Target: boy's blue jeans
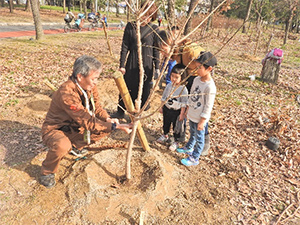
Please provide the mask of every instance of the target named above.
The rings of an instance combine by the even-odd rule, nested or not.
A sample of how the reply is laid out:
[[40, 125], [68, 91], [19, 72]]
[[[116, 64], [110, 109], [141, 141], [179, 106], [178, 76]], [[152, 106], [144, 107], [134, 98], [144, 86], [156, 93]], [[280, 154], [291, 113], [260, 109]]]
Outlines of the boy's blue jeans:
[[197, 130], [198, 123], [192, 122], [190, 119], [189, 123], [190, 127], [190, 137], [188, 142], [185, 147], [188, 149], [193, 149], [193, 151], [191, 154], [191, 155], [195, 160], [199, 160], [199, 159], [204, 147], [205, 137], [205, 133], [206, 129], [204, 129], [208, 126], [205, 125], [205, 127], [203, 130]]

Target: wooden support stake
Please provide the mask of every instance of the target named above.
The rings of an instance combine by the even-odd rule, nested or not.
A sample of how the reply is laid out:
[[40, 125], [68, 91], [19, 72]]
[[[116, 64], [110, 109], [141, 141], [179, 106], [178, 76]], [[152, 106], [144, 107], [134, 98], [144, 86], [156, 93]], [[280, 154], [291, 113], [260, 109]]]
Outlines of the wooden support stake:
[[[133, 112], [135, 109], [130, 95], [126, 84], [123, 77], [122, 73], [120, 71], [116, 71], [113, 75], [113, 77], [116, 83], [126, 108], [128, 112]], [[150, 148], [146, 137], [140, 122], [139, 123], [137, 129], [137, 131], [138, 137], [142, 145], [143, 149], [147, 151], [151, 149]], [[131, 119], [132, 121], [132, 116]]]
[[106, 26], [103, 20], [101, 20], [101, 21], [105, 35], [107, 42], [110, 54], [110, 56], [114, 57], [113, 56], [113, 54], [110, 44], [108, 37], [107, 30], [106, 31]]

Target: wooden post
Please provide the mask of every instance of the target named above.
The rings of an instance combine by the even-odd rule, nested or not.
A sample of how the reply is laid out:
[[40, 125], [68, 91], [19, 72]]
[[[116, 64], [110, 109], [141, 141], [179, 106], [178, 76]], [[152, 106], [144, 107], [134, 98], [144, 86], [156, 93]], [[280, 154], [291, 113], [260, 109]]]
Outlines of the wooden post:
[[113, 56], [113, 54], [110, 44], [107, 33], [106, 26], [103, 20], [101, 20], [101, 21], [105, 35], [107, 42], [110, 54], [110, 56]]
[[261, 77], [262, 81], [269, 83], [277, 84], [280, 68], [281, 64], [278, 64], [276, 59], [269, 58], [265, 60], [261, 73]]
[[[129, 112], [133, 112], [135, 109], [130, 95], [126, 84], [123, 78], [123, 76], [121, 72], [120, 71], [116, 71], [113, 75], [113, 77], [116, 83], [122, 98], [126, 108], [128, 111]], [[138, 126], [137, 131], [138, 136], [144, 150], [150, 150], [150, 148], [146, 137], [140, 122], [139, 122]], [[132, 116], [131, 119], [132, 121]]]

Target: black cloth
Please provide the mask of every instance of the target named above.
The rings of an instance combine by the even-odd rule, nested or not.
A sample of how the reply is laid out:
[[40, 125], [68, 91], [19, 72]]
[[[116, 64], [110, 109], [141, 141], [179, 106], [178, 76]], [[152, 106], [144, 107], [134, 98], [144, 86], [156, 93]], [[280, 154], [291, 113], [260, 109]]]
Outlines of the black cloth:
[[[177, 118], [179, 117], [181, 109], [177, 110], [169, 109], [165, 106], [163, 106], [163, 129], [164, 135], [166, 135], [170, 132], [171, 124], [174, 131], [174, 127], [175, 129]], [[176, 142], [178, 141], [183, 142], [185, 137], [185, 131], [186, 127], [185, 124], [185, 120], [184, 122], [184, 131], [182, 131], [178, 133], [173, 132], [173, 135]]]
[[[139, 78], [139, 69], [137, 47], [136, 26], [135, 22], [129, 22], [126, 26], [124, 32], [121, 50], [120, 55], [120, 68], [125, 68], [126, 72], [124, 75], [124, 79], [127, 86], [134, 104], [138, 94]], [[145, 26], [140, 26], [141, 32], [142, 52], [142, 56], [145, 76], [144, 77], [144, 84], [142, 96], [142, 107], [149, 96], [151, 87], [150, 83], [152, 80], [154, 69], [159, 69], [159, 49], [156, 47], [158, 39], [157, 33], [159, 28], [155, 25], [150, 23]], [[124, 103], [119, 95], [119, 104], [124, 108]], [[118, 108], [118, 112], [123, 112], [119, 106]]]

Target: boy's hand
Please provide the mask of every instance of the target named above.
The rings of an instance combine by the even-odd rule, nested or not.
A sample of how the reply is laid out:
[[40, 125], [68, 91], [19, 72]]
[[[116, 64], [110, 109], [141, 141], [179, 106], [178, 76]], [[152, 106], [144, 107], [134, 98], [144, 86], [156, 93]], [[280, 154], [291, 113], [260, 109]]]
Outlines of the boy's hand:
[[205, 124], [205, 121], [207, 121], [203, 118], [201, 118], [200, 121], [197, 126], [197, 130], [204, 130], [205, 126], [204, 128]]
[[162, 106], [159, 110], [160, 113], [163, 113]]
[[186, 115], [187, 114], [184, 113], [180, 114], [179, 119], [179, 121], [183, 121], [186, 117]]

